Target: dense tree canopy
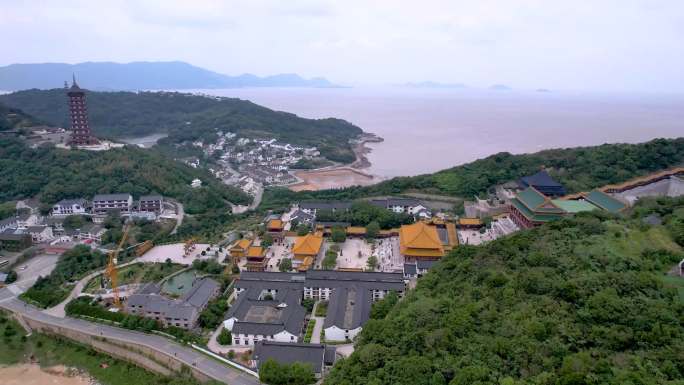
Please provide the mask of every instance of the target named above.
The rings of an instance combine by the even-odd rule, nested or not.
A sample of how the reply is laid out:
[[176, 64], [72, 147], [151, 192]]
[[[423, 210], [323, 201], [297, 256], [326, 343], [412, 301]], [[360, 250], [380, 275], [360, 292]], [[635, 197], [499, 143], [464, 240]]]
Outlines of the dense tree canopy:
[[[622, 219], [599, 213], [585, 213], [574, 218], [555, 222], [494, 241], [484, 246], [460, 246], [417, 282], [417, 287], [398, 303], [394, 297], [373, 307], [372, 318], [364, 328], [351, 357], [337, 363], [325, 384], [406, 384], [416, 385], [451, 384], [674, 384], [684, 378], [684, 292], [680, 278], [666, 277], [662, 273], [682, 259], [682, 247], [671, 240], [672, 230], [666, 226], [644, 224], [640, 217]], [[672, 221], [684, 211], [684, 199], [663, 204], [655, 203], [645, 211], [663, 211]], [[673, 286], [669, 278], [678, 280]]]
[[[228, 98], [217, 98], [173, 92], [101, 92], [87, 91], [89, 117], [95, 134], [106, 137], [142, 136], [162, 132], [170, 135], [161, 142], [168, 144], [199, 140], [212, 140], [216, 138], [216, 130], [236, 133], [242, 137], [265, 138], [275, 138], [281, 141], [298, 145], [318, 147], [322, 155], [331, 160], [348, 163], [356, 160], [349, 141], [363, 132], [360, 128], [340, 119], [305, 119], [289, 113], [271, 110], [244, 100]], [[69, 128], [67, 101], [64, 89], [21, 91], [0, 96], [0, 102], [15, 108], [20, 108], [29, 114], [55, 125]]]
[[[47, 146], [35, 149], [29, 148], [22, 140], [10, 138], [0, 138], [0, 201], [37, 196], [45, 203], [50, 204], [66, 198], [90, 198], [99, 193], [129, 192], [136, 198], [146, 194], [157, 193], [177, 199], [185, 204], [185, 211], [190, 214], [230, 210], [229, 202], [240, 204], [248, 203], [251, 199], [242, 190], [223, 184], [205, 171], [192, 168], [168, 158], [154, 151], [149, 151], [132, 146], [100, 152], [59, 149]], [[191, 188], [190, 184], [197, 177], [204, 182], [203, 187], [196, 189]]]

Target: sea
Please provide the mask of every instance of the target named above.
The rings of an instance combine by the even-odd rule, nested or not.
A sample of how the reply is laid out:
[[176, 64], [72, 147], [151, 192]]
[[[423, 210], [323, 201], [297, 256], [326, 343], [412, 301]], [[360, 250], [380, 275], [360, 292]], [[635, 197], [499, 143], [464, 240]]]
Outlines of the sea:
[[586, 93], [553, 91], [503, 91], [447, 88], [388, 87], [320, 88], [246, 88], [193, 90], [193, 92], [244, 99], [273, 109], [290, 112], [306, 118], [341, 118], [384, 138], [384, 142], [370, 144], [372, 151], [368, 156], [371, 166], [366, 171], [382, 178], [428, 173], [462, 164], [500, 152], [508, 152], [516, 154], [535, 152], [543, 149], [572, 147], [610, 143], [636, 143], [658, 138], [670, 138], [684, 136], [684, 95]]

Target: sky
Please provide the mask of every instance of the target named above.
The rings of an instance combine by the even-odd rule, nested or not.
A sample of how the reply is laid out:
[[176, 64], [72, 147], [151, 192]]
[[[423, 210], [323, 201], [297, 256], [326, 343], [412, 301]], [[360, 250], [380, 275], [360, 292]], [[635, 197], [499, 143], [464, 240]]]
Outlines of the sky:
[[3, 38], [0, 66], [15, 63], [107, 61], [123, 62], [138, 61], [179, 60], [228, 75], [294, 73], [307, 77], [322, 76], [338, 84], [357, 85], [390, 84], [424, 81], [465, 84], [476, 87], [503, 84], [522, 89], [540, 88], [618, 92], [653, 92], [684, 93], [684, 0], [413, 0], [350, 0], [336, 1], [314, 0], [191, 0], [129, 0], [107, 1], [77, 0], [0, 0], [0, 34]]

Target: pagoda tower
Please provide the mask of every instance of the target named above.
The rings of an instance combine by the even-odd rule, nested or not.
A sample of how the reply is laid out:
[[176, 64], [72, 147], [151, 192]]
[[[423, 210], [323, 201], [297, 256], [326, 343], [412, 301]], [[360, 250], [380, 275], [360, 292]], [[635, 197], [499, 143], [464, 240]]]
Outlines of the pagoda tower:
[[94, 136], [93, 138], [89, 125], [85, 93], [78, 85], [74, 75], [73, 77], [72, 86], [66, 91], [69, 98], [69, 108], [70, 114], [72, 135], [69, 144], [75, 146], [94, 145], [100, 143]]

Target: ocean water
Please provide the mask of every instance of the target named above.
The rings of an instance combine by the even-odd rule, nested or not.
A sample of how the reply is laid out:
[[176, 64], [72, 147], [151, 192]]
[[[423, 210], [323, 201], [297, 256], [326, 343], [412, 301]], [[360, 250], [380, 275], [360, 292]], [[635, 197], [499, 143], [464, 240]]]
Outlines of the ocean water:
[[626, 95], [559, 92], [527, 92], [460, 89], [420, 89], [397, 87], [319, 88], [254, 88], [207, 90], [193, 90], [202, 93], [246, 99], [273, 109], [291, 112], [303, 117], [314, 118], [336, 117], [345, 119], [385, 139], [384, 143], [370, 144], [373, 150], [369, 156], [372, 165], [367, 171], [382, 177], [428, 173], [472, 161], [498, 152], [527, 153], [549, 148], [569, 147], [621, 142], [635, 143], [659, 137], [684, 137], [684, 95]]

